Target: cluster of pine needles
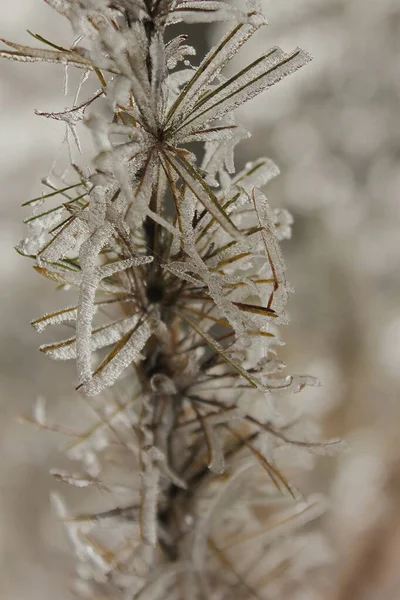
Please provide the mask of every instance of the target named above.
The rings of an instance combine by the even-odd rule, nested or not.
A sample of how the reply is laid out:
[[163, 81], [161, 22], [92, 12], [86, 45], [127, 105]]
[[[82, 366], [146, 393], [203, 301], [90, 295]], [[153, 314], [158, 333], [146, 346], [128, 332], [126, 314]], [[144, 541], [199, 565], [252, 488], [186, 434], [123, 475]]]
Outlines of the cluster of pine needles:
[[[140, 0], [44, 0], [72, 23], [76, 41], [66, 49], [38, 34], [32, 34], [44, 47], [34, 48], [2, 40], [11, 50], [0, 50], [0, 57], [22, 62], [47, 62], [84, 70], [72, 108], [57, 112], [37, 111], [40, 116], [65, 122], [71, 167], [61, 174], [53, 173], [43, 181], [48, 191], [25, 203], [35, 211], [25, 221], [30, 233], [16, 248], [35, 262], [34, 269], [62, 289], [77, 288], [77, 303], [32, 321], [39, 333], [51, 325], [73, 327], [73, 336], [40, 346], [41, 351], [52, 359], [77, 359], [78, 389], [97, 418], [84, 432], [53, 424], [39, 402], [32, 420], [42, 427], [68, 435], [67, 455], [83, 462], [83, 474], [53, 470], [55, 478], [76, 487], [93, 487], [108, 495], [106, 510], [70, 516], [59, 497], [54, 499], [79, 559], [77, 593], [86, 598], [172, 599], [278, 597], [292, 579], [303, 538], [296, 542], [286, 535], [321, 513], [321, 503], [298, 492], [277, 464], [282, 449], [323, 452], [339, 444], [297, 439], [298, 419], [278, 411], [283, 397], [317, 382], [311, 377], [287, 374], [277, 354], [279, 324], [287, 323], [284, 311], [289, 291], [279, 241], [289, 237], [292, 221], [288, 211], [270, 208], [262, 189], [279, 171], [272, 161], [262, 157], [235, 173], [234, 146], [249, 134], [235, 122], [234, 110], [311, 60], [308, 54], [298, 49], [288, 54], [275, 47], [232, 76], [222, 72], [244, 43], [266, 23], [257, 1], [248, 1], [243, 11], [218, 1]], [[231, 21], [233, 25], [197, 66], [192, 65], [195, 50], [187, 44], [188, 35], [169, 34], [179, 22]], [[91, 131], [97, 153], [90, 167], [77, 165], [73, 145], [81, 149], [77, 131], [83, 122]], [[89, 84], [94, 89], [83, 102], [78, 97]]]

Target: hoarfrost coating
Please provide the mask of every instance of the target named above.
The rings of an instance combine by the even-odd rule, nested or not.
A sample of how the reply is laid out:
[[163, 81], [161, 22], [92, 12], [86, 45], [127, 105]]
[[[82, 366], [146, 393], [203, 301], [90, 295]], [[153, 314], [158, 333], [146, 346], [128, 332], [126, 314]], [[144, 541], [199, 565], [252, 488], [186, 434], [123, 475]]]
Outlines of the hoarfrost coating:
[[[267, 24], [258, 2], [249, 0], [241, 10], [223, 2], [163, 0], [45, 0], [71, 23], [75, 38], [67, 49], [34, 33], [43, 47], [35, 48], [2, 40], [10, 49], [0, 51], [0, 56], [11, 60], [55, 63], [84, 70], [73, 105], [63, 111], [37, 111], [38, 116], [65, 122], [70, 167], [60, 172], [56, 164], [45, 182], [46, 194], [25, 203], [33, 206], [34, 214], [26, 220], [30, 234], [18, 246], [18, 251], [33, 260], [36, 271], [62, 288], [77, 287], [77, 304], [36, 319], [31, 323], [39, 333], [51, 325], [75, 325], [75, 336], [40, 347], [52, 359], [76, 359], [79, 391], [85, 394], [98, 420], [66, 446], [69, 457], [82, 460], [84, 474], [53, 470], [55, 479], [74, 486], [112, 491], [117, 507], [88, 515], [70, 515], [59, 497], [52, 498], [79, 560], [77, 590], [84, 597], [162, 598], [167, 592], [171, 598], [228, 598], [236, 585], [235, 597], [244, 598], [266, 593], [267, 575], [286, 563], [288, 581], [297, 559], [281, 539], [321, 513], [323, 505], [317, 497], [305, 500], [280, 470], [276, 451], [281, 445], [331, 452], [339, 441], [297, 440], [290, 435], [291, 419], [283, 420], [274, 393], [300, 392], [305, 386], [319, 383], [312, 377], [284, 373], [285, 366], [277, 357], [278, 325], [286, 323], [285, 307], [289, 291], [279, 241], [289, 237], [292, 220], [288, 212], [271, 208], [262, 189], [279, 171], [270, 159], [258, 159], [236, 172], [233, 148], [249, 134], [235, 122], [234, 110], [306, 64], [311, 57], [300, 48], [287, 53], [275, 46], [234, 75], [224, 76], [223, 70], [254, 33]], [[179, 22], [229, 21], [229, 29], [197, 66], [190, 62], [196, 54], [182, 34], [165, 43], [165, 28]], [[90, 166], [75, 162], [69, 133], [81, 152], [78, 131], [82, 122], [90, 129], [96, 151]], [[250, 542], [257, 557], [239, 576], [234, 565]], [[270, 516], [263, 524], [252, 506], [256, 498]], [[78, 100], [88, 82], [100, 88], [85, 101]], [[49, 430], [55, 427], [42, 409], [37, 424]], [[203, 159], [190, 150], [188, 143], [203, 144]], [[112, 516], [112, 524], [106, 541], [101, 529]]]

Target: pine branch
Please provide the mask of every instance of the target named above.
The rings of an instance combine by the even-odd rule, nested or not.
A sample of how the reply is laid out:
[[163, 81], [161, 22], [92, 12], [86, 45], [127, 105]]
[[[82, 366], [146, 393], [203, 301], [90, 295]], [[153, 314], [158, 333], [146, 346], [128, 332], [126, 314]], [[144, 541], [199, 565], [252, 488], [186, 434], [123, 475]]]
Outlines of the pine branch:
[[[52, 423], [41, 404], [36, 408], [33, 420], [40, 428], [68, 432], [67, 455], [82, 462], [83, 473], [52, 472], [58, 480], [77, 487], [89, 487], [112, 494], [116, 506], [90, 514], [70, 516], [59, 497], [53, 503], [66, 528], [85, 577], [75, 585], [84, 598], [232, 598], [238, 598], [263, 597], [280, 567], [288, 579], [297, 559], [292, 546], [281, 539], [319, 516], [323, 502], [305, 498], [289, 482], [279, 463], [279, 447], [324, 451], [323, 441], [292, 438], [289, 422], [273, 408], [275, 394], [293, 392], [318, 383], [313, 377], [283, 374], [284, 366], [277, 358], [278, 326], [287, 322], [284, 310], [289, 292], [279, 241], [290, 236], [291, 216], [285, 211], [271, 209], [261, 189], [279, 172], [269, 159], [260, 159], [235, 174], [234, 147], [249, 134], [236, 124], [233, 110], [309, 62], [309, 54], [299, 49], [287, 54], [275, 47], [228, 79], [221, 74], [226, 66], [252, 35], [267, 23], [256, 0], [249, 0], [241, 11], [219, 1], [143, 0], [45, 0], [70, 21], [77, 42], [67, 50], [35, 33], [36, 40], [52, 48], [34, 48], [2, 41], [13, 49], [1, 51], [0, 56], [14, 61], [54, 62], [86, 71], [71, 109], [37, 114], [63, 122], [80, 150], [78, 131], [83, 122], [91, 131], [97, 151], [93, 172], [76, 164], [69, 146], [70, 168], [66, 175], [44, 179], [51, 191], [24, 203], [35, 211], [27, 220], [30, 235], [19, 244], [18, 252], [35, 259], [35, 271], [63, 287], [74, 286], [78, 289], [76, 306], [60, 309], [31, 322], [38, 332], [52, 325], [75, 325], [75, 335], [40, 347], [48, 357], [60, 360], [76, 359], [78, 376], [77, 388], [97, 416], [92, 426], [78, 433]], [[196, 53], [182, 34], [165, 43], [165, 28], [179, 22], [229, 21], [229, 31], [196, 67], [188, 62]], [[101, 84], [96, 94], [85, 101], [76, 101], [87, 77]], [[186, 146], [193, 142], [205, 144], [202, 163]], [[111, 117], [96, 115], [96, 102], [106, 101]], [[327, 452], [337, 445], [335, 440], [326, 443]], [[101, 530], [108, 526], [106, 542]]]

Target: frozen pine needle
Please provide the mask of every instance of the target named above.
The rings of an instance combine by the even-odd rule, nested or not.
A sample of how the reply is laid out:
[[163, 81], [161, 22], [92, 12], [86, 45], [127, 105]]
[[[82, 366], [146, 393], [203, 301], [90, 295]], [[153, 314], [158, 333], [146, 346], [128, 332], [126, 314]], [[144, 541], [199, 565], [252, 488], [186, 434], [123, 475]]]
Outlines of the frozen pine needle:
[[[21, 62], [46, 62], [85, 70], [72, 107], [38, 113], [42, 117], [62, 121], [80, 151], [79, 133], [86, 124], [97, 150], [90, 167], [72, 162], [60, 177], [52, 173], [41, 196], [23, 203], [34, 211], [25, 221], [29, 231], [17, 250], [35, 261], [35, 270], [62, 288], [76, 288], [76, 303], [31, 321], [37, 331], [68, 328], [67, 337], [41, 346], [41, 351], [54, 360], [77, 360], [77, 388], [93, 411], [93, 424], [68, 438], [67, 456], [82, 463], [81, 473], [52, 469], [52, 476], [61, 483], [107, 493], [104, 510], [70, 517], [58, 496], [53, 499], [78, 558], [77, 590], [84, 590], [85, 598], [201, 599], [278, 597], [286, 582], [297, 575], [295, 555], [284, 539], [321, 514], [323, 503], [306, 499], [292, 486], [279, 463], [281, 446], [318, 453], [331, 452], [339, 443], [294, 438], [278, 409], [285, 396], [275, 404], [275, 394], [297, 392], [318, 382], [311, 377], [288, 374], [277, 357], [279, 341], [277, 326], [286, 323], [285, 307], [289, 293], [280, 241], [290, 237], [292, 220], [288, 211], [271, 208], [262, 189], [280, 172], [272, 161], [263, 157], [235, 171], [234, 147], [249, 135], [235, 120], [234, 110], [304, 66], [311, 57], [300, 48], [286, 53], [276, 46], [233, 75], [226, 75], [225, 68], [257, 30], [267, 25], [258, 0], [249, 0], [236, 9], [227, 2], [203, 0], [44, 0], [67, 20], [73, 31], [68, 49], [33, 33], [38, 48], [5, 41], [0, 57]], [[216, 21], [226, 22], [226, 31], [220, 42], [199, 62], [186, 34], [175, 35], [174, 23], [206, 23]], [[70, 431], [50, 424], [42, 402], [38, 401], [32, 422], [55, 431]], [[267, 589], [275, 571], [282, 571], [282, 588], [274, 581], [272, 597]], [[87, 79], [98, 92], [82, 100]], [[196, 154], [188, 145], [197, 143]], [[107, 522], [107, 537], [101, 532]]]

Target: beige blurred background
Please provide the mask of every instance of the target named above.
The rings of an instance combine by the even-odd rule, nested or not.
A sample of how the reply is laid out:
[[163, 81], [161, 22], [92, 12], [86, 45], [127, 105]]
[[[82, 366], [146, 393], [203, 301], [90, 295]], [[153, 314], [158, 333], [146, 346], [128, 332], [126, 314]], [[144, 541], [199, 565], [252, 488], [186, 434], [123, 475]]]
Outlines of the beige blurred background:
[[[289, 277], [296, 291], [288, 306], [292, 323], [285, 330], [285, 358], [294, 371], [312, 373], [322, 380], [325, 386], [298, 396], [324, 424], [325, 435], [346, 437], [352, 448], [339, 459], [323, 458], [310, 476], [313, 489], [329, 493], [332, 509], [323, 525], [337, 553], [337, 562], [323, 574], [321, 588], [327, 600], [397, 600], [400, 596], [400, 308], [400, 5], [398, 0], [264, 0], [270, 27], [251, 42], [236, 64], [278, 43], [287, 51], [301, 45], [315, 57], [310, 66], [281, 83], [240, 113], [240, 119], [254, 135], [238, 149], [237, 164], [265, 155], [275, 160], [283, 173], [267, 190], [271, 205], [287, 207], [295, 217], [293, 239], [284, 245]], [[50, 466], [65, 464], [60, 448], [61, 439], [18, 422], [18, 415], [29, 415], [38, 395], [62, 406], [63, 412], [78, 410], [73, 391], [74, 365], [50, 362], [36, 350], [40, 340], [28, 321], [61, 304], [52, 285], [35, 275], [28, 260], [20, 258], [12, 248], [23, 235], [21, 203], [41, 193], [40, 178], [48, 173], [64, 134], [63, 124], [38, 118], [32, 110], [62, 110], [69, 102], [62, 97], [63, 75], [59, 67], [0, 63], [0, 146], [2, 291], [1, 295], [0, 544], [0, 600], [72, 598], [67, 588], [74, 564], [61, 531], [50, 515], [49, 491], [57, 486], [48, 473]], [[0, 36], [29, 44], [28, 28], [62, 44], [71, 42], [67, 25], [40, 0], [19, 0], [13, 3], [2, 1], [0, 8]]]

